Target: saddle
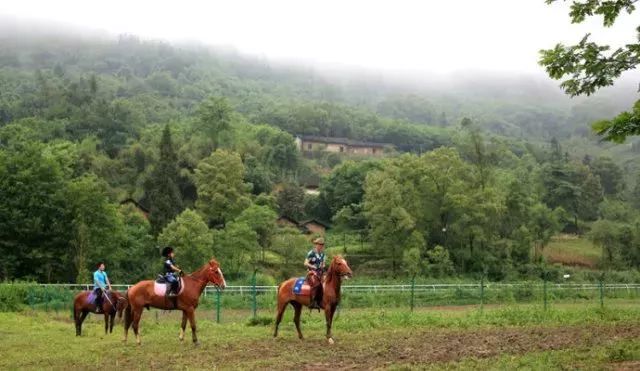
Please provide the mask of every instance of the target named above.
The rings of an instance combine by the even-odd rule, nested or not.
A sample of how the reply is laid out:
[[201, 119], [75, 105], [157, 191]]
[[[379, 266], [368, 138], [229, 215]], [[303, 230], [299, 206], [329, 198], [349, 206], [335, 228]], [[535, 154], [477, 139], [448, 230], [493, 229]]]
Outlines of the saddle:
[[296, 280], [292, 290], [294, 295], [305, 296], [310, 296], [311, 294], [311, 287], [307, 281], [305, 277], [301, 277], [297, 279]]
[[[154, 283], [154, 291], [155, 295], [160, 296], [166, 296], [169, 291], [169, 287], [172, 283], [167, 282], [166, 278], [162, 275], [159, 274], [156, 279]], [[183, 281], [181, 277], [178, 279], [178, 283], [177, 296], [183, 291]]]

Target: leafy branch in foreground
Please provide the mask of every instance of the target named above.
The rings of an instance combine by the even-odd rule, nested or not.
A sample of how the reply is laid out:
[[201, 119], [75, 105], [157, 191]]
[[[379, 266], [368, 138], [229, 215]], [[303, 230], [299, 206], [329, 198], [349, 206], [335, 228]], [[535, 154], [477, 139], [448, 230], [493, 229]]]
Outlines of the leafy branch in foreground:
[[[559, 43], [552, 49], [541, 50], [539, 63], [543, 66], [550, 77], [557, 80], [565, 78], [559, 86], [570, 96], [591, 95], [601, 88], [612, 85], [623, 72], [634, 69], [640, 62], [640, 26], [637, 30], [636, 43], [627, 44], [614, 50], [608, 45], [601, 45], [589, 40], [590, 34], [586, 34], [578, 44], [568, 46]], [[610, 28], [623, 11], [630, 14], [636, 10], [635, 4], [637, 0], [585, 0], [572, 2], [570, 13], [572, 23], [581, 23], [588, 17], [599, 15], [603, 16], [603, 25]], [[637, 118], [637, 102], [632, 113], [624, 112], [612, 120], [599, 121], [593, 126], [595, 131], [606, 140], [620, 142], [624, 141], [626, 137], [640, 134]], [[558, 0], [546, 0], [547, 5], [553, 3]]]

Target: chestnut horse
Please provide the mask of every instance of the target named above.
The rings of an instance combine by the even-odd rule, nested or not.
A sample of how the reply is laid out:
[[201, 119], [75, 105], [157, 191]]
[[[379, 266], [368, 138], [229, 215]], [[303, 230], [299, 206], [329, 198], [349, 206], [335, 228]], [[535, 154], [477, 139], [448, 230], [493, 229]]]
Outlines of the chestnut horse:
[[[332, 260], [329, 268], [323, 278], [323, 286], [322, 307], [324, 308], [326, 323], [326, 337], [330, 345], [334, 343], [331, 331], [333, 317], [340, 300], [341, 279], [344, 278], [348, 279], [352, 276], [352, 272], [345, 259], [340, 256], [335, 256]], [[302, 306], [310, 306], [310, 296], [306, 295], [297, 295], [293, 293], [293, 287], [297, 279], [292, 278], [280, 284], [278, 288], [278, 294], [277, 313], [275, 325], [274, 337], [277, 337], [278, 331], [278, 327], [282, 319], [286, 306], [290, 303], [293, 307], [295, 311], [294, 316], [294, 321], [298, 334], [299, 339], [304, 339], [300, 327], [300, 318]]]
[[[102, 305], [105, 323], [105, 334], [112, 332], [116, 313], [118, 313], [118, 318], [122, 318], [122, 313], [127, 305], [127, 300], [123, 295], [116, 291], [109, 291], [110, 297], [109, 301], [103, 293], [103, 305]], [[92, 293], [92, 291], [84, 291], [77, 294], [74, 299], [74, 319], [76, 331], [76, 336], [80, 336], [83, 322], [89, 313], [96, 313], [97, 307], [95, 303], [89, 301], [89, 297]]]
[[198, 270], [182, 278], [182, 285], [180, 293], [174, 298], [168, 298], [164, 295], [160, 296], [156, 295], [154, 291], [155, 282], [151, 280], [141, 281], [130, 288], [127, 292], [127, 297], [129, 304], [125, 311], [124, 332], [123, 342], [127, 341], [129, 327], [132, 326], [136, 337], [137, 345], [141, 344], [139, 325], [143, 309], [151, 307], [166, 310], [181, 310], [183, 314], [179, 339], [183, 341], [187, 318], [190, 322], [194, 344], [198, 344], [196, 333], [195, 311], [199, 302], [199, 297], [209, 282], [222, 289], [227, 285], [218, 262], [213, 258]]

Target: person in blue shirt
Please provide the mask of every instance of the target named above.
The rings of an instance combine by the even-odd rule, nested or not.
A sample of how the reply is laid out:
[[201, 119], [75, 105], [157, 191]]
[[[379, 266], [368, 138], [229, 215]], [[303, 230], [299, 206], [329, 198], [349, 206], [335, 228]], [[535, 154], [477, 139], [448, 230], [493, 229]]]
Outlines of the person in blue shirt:
[[308, 269], [307, 280], [311, 288], [310, 308], [317, 309], [322, 308], [322, 277], [325, 266], [324, 239], [320, 237], [313, 240], [314, 248], [308, 252], [303, 265]]
[[167, 296], [177, 296], [178, 292], [178, 287], [179, 281], [178, 276], [182, 274], [182, 270], [176, 265], [174, 260], [175, 256], [174, 248], [168, 246], [163, 249], [162, 254], [165, 259], [164, 263], [165, 277], [166, 281], [170, 284]]
[[103, 306], [102, 308], [103, 300], [103, 294], [109, 294], [106, 292], [111, 290], [111, 284], [108, 278], [107, 274], [105, 270], [105, 265], [102, 261], [97, 263], [97, 270], [93, 273], [94, 287], [94, 293], [96, 297], [96, 312], [99, 313], [103, 312]]

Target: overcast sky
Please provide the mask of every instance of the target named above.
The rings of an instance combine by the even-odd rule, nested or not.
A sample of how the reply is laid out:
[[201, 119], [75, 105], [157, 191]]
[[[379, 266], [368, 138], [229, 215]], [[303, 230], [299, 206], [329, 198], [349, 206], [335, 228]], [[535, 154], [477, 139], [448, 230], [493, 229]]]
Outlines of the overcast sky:
[[544, 0], [385, 0], [329, 0], [315, 1], [293, 0], [253, 0], [201, 1], [117, 0], [101, 1], [79, 0], [4, 0], [0, 2], [0, 15], [49, 20], [104, 30], [114, 34], [131, 33], [145, 37], [165, 39], [170, 41], [193, 39], [216, 45], [231, 45], [240, 51], [276, 59], [296, 60], [314, 64], [356, 67], [385, 70], [444, 72], [466, 69], [533, 72], [541, 70], [537, 63], [539, 49], [551, 47], [557, 42], [577, 42], [585, 32], [592, 31], [595, 40], [618, 44], [634, 42], [636, 22], [626, 13], [613, 28], [603, 29], [600, 18], [577, 26], [570, 24], [566, 4], [545, 5]]

